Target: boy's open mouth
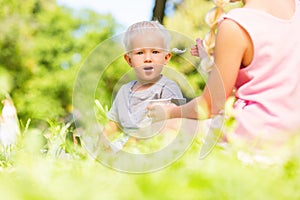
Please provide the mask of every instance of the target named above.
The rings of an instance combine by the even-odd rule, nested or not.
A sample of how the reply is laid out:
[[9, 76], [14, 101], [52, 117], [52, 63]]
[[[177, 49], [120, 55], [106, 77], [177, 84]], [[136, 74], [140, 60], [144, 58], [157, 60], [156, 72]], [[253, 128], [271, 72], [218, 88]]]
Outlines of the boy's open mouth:
[[143, 68], [145, 72], [150, 72], [154, 71], [154, 68], [151, 66], [147, 67], [145, 67]]

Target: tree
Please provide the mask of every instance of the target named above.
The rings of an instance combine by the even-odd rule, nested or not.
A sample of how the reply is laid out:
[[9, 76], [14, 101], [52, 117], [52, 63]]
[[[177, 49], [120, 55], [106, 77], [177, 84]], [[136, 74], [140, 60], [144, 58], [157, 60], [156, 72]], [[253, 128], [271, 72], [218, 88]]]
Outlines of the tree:
[[[72, 109], [72, 98], [73, 86], [77, 71], [83, 60], [97, 44], [114, 34], [116, 26], [114, 19], [109, 15], [101, 15], [91, 11], [86, 10], [74, 13], [70, 10], [66, 8], [57, 6], [55, 0], [44, 1], [36, 0], [30, 0], [26, 1], [21, 4], [16, 0], [4, 1], [6, 0], [0, 0], [0, 26], [1, 30], [0, 35], [0, 76], [1, 90], [5, 89], [12, 97], [17, 108], [20, 119], [24, 122], [29, 118], [46, 120], [53, 119], [57, 119], [66, 116]], [[102, 55], [98, 55], [100, 60]], [[2, 88], [2, 83], [6, 84]]]
[[153, 11], [152, 20], [156, 20], [160, 22], [162, 24], [163, 24], [163, 20], [165, 15], [165, 9], [167, 0], [155, 0], [155, 5], [153, 9]]

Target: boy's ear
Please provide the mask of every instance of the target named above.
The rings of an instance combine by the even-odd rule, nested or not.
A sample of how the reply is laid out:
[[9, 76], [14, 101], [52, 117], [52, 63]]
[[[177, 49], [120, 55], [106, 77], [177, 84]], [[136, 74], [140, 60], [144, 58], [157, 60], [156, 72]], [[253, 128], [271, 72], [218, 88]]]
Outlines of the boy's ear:
[[165, 56], [165, 63], [163, 64], [167, 64], [171, 58], [172, 56], [172, 55], [169, 51]]
[[128, 54], [124, 54], [124, 58], [129, 65], [131, 66], [131, 59], [129, 55]]

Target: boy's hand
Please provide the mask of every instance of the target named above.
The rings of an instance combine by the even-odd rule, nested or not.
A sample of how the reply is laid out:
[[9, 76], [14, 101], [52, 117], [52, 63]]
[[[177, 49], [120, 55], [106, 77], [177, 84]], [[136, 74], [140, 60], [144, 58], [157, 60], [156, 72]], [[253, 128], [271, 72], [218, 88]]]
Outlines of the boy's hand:
[[158, 104], [150, 104], [147, 106], [148, 112], [148, 117], [152, 118], [153, 121], [160, 121], [168, 119], [171, 117], [171, 111], [176, 105], [172, 103], [170, 104], [164, 104], [166, 105]]

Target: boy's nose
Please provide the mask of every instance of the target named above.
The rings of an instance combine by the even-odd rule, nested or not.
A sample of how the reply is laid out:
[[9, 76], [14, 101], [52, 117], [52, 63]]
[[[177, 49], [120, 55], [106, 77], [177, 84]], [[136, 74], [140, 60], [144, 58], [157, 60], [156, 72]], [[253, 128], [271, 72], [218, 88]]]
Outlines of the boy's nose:
[[145, 54], [145, 56], [144, 61], [147, 62], [151, 62], [152, 61], [151, 54]]

